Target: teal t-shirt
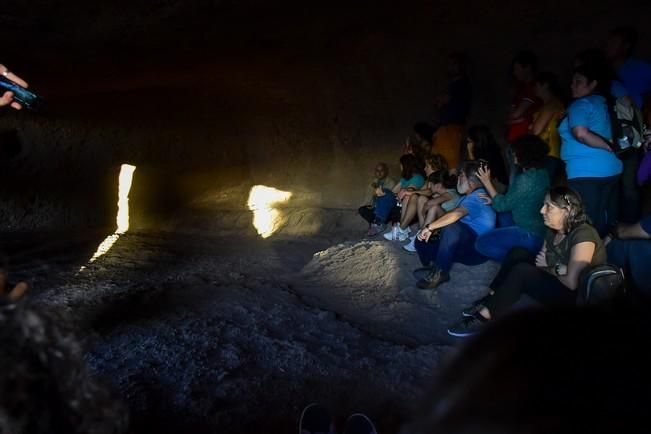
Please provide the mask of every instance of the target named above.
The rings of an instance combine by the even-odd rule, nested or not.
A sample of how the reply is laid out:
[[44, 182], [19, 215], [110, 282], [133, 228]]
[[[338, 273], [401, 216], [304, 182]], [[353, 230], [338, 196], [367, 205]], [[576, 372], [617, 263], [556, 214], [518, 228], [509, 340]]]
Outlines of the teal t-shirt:
[[530, 169], [516, 176], [505, 194], [498, 194], [493, 199], [493, 208], [498, 212], [511, 212], [515, 224], [520, 227], [541, 237], [545, 236], [547, 229], [543, 221], [540, 211], [543, 204], [546, 193], [550, 186], [548, 172], [544, 169]]
[[416, 189], [420, 189], [424, 186], [425, 182], [425, 179], [422, 175], [418, 174], [414, 174], [411, 178], [407, 179], [403, 178], [400, 179], [400, 184], [403, 189], [408, 187], [412, 187]]

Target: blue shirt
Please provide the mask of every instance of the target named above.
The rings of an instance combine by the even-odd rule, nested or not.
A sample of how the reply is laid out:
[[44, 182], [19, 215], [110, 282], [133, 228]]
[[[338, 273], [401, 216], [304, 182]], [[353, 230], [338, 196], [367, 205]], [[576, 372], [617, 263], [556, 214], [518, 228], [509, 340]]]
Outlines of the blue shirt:
[[461, 77], [450, 82], [448, 86], [448, 93], [449, 99], [448, 103], [442, 106], [439, 111], [439, 121], [441, 125], [459, 124], [464, 125], [470, 111], [471, 93], [471, 88], [469, 80], [465, 77]]
[[637, 107], [641, 108], [643, 103], [643, 96], [651, 90], [651, 64], [645, 62], [637, 59], [629, 58], [618, 68], [617, 73], [618, 77], [622, 81], [628, 92], [628, 96], [634, 101]]
[[414, 174], [411, 178], [407, 179], [403, 178], [400, 179], [400, 184], [401, 188], [413, 187], [416, 189], [420, 189], [424, 186], [425, 182], [425, 178], [422, 175], [418, 174]]
[[559, 132], [562, 141], [561, 148], [561, 158], [566, 164], [568, 179], [591, 177], [608, 177], [617, 175], [622, 172], [622, 163], [615, 154], [607, 150], [592, 147], [578, 141], [572, 134], [572, 129], [579, 126], [584, 127], [607, 140], [611, 139], [612, 134], [610, 120], [605, 98], [599, 95], [589, 95], [577, 99], [568, 107], [567, 112], [559, 127]]
[[496, 214], [492, 207], [486, 204], [484, 200], [479, 197], [479, 193], [487, 194], [486, 189], [480, 188], [464, 196], [459, 202], [458, 207], [463, 208], [468, 211], [467, 215], [463, 217], [460, 221], [470, 227], [477, 235], [481, 235], [495, 228], [496, 222]]

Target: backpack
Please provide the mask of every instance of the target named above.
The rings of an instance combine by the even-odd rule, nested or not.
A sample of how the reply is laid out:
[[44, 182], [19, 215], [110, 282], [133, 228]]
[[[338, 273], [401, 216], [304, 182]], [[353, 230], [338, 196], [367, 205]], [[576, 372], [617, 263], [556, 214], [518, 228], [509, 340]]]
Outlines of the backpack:
[[613, 152], [620, 154], [632, 149], [639, 149], [645, 141], [646, 128], [641, 111], [628, 97], [624, 96], [607, 101], [612, 131], [613, 141], [609, 143]]
[[611, 301], [626, 294], [624, 274], [620, 268], [614, 265], [608, 264], [600, 264], [602, 265], [588, 266], [582, 271], [579, 277], [579, 283], [577, 295], [577, 304], [581, 306], [598, 304]]

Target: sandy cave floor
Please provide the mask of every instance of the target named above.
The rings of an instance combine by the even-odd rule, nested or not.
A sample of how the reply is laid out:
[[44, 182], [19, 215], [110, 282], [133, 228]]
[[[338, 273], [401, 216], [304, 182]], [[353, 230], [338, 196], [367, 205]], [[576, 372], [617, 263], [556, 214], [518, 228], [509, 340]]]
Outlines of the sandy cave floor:
[[13, 278], [27, 278], [33, 283], [31, 301], [64, 317], [85, 342], [86, 358], [94, 373], [108, 381], [130, 405], [133, 432], [251, 432], [263, 426], [267, 432], [295, 432], [297, 417], [305, 403], [320, 401], [342, 416], [353, 410], [364, 411], [376, 419], [380, 432], [395, 432], [445, 356], [452, 354], [454, 342], [444, 332], [449, 324], [459, 319], [461, 307], [484, 293], [497, 267], [493, 262], [471, 268], [455, 263], [451, 281], [434, 291], [419, 291], [410, 272], [419, 265], [417, 257], [402, 250], [398, 244], [385, 241], [281, 236], [268, 239], [141, 232], [123, 235], [110, 252], [82, 272], [78, 270], [92, 254], [102, 234], [11, 234], [4, 237]]

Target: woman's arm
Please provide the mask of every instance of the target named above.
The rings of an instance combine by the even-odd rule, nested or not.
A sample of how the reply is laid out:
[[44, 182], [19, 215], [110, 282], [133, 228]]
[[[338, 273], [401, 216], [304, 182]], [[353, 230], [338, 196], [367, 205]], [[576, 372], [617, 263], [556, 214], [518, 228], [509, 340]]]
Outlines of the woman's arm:
[[536, 120], [530, 127], [530, 132], [535, 135], [540, 135], [547, 127], [554, 115], [555, 111], [547, 109], [541, 111]]
[[533, 102], [529, 100], [522, 100], [513, 112], [510, 113], [508, 119], [509, 123], [513, 123], [522, 119], [527, 111], [533, 104]]
[[484, 186], [491, 198], [495, 197], [498, 193], [492, 182], [490, 168], [486, 168], [481, 165], [477, 172], [478, 177]]
[[571, 131], [573, 136], [580, 142], [588, 146], [609, 151], [612, 151], [610, 146], [604, 139], [597, 135], [593, 133], [587, 128], [583, 126], [575, 126]]
[[401, 187], [401, 183], [399, 182], [397, 183], [396, 183], [392, 190], [393, 193], [397, 195], [400, 191], [402, 189]]
[[428, 202], [433, 206], [439, 205], [452, 199], [453, 199], [452, 195], [448, 192], [443, 193], [433, 198]]
[[570, 255], [570, 260], [567, 266], [567, 274], [558, 276], [558, 279], [571, 290], [577, 289], [579, 276], [582, 270], [591, 263], [596, 248], [595, 243], [588, 241], [575, 244], [572, 248]]

